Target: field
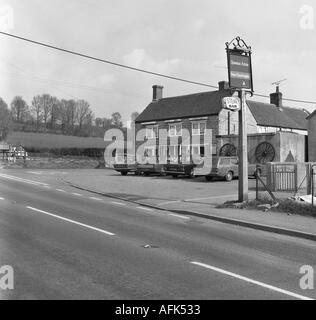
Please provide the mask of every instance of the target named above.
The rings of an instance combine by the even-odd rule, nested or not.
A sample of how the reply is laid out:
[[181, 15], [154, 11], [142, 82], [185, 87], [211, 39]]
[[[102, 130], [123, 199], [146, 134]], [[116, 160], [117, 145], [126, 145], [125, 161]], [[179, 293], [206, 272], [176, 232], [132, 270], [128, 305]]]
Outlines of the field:
[[8, 135], [7, 142], [12, 145], [21, 145], [27, 149], [42, 149], [46, 148], [50, 149], [69, 148], [78, 148], [82, 149], [89, 148], [105, 148], [105, 143], [102, 138], [82, 137], [70, 136], [51, 134], [40, 133], [22, 132], [13, 132]]

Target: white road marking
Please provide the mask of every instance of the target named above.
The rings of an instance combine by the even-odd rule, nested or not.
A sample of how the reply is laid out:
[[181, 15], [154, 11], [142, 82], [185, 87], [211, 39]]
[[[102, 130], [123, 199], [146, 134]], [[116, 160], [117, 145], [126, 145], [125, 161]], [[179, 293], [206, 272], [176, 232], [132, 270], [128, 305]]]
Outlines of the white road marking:
[[56, 191], [62, 192], [66, 193], [66, 191], [62, 189], [56, 189]]
[[4, 174], [0, 174], [0, 177], [5, 178], [10, 180], [14, 180], [14, 181], [27, 183], [35, 185], [49, 186], [48, 185], [47, 183], [43, 183], [38, 181], [30, 180], [14, 176], [12, 176]]
[[73, 220], [57, 215], [51, 213], [38, 209], [28, 206], [27, 207], [28, 209], [44, 214], [58, 219], [72, 223], [89, 229], [103, 233], [107, 235], [114, 236], [115, 234], [105, 230], [92, 226], [86, 224]]
[[79, 196], [81, 197], [82, 195], [83, 194], [75, 193], [71, 193], [72, 195]]
[[210, 265], [198, 262], [192, 261], [189, 263], [202, 267], [221, 273], [240, 280], [246, 281], [246, 282], [260, 286], [270, 290], [278, 292], [298, 299], [305, 300], [314, 300], [312, 298], [294, 293], [274, 286], [258, 281], [239, 275]]
[[112, 204], [121, 205], [121, 206], [125, 206], [127, 204], [119, 202], [111, 201]]
[[135, 208], [140, 209], [147, 211], [153, 211], [153, 209], [148, 208], [139, 206]]
[[0, 197], [0, 200], [6, 200], [4, 198]]
[[97, 201], [102, 201], [102, 199], [94, 197], [88, 197], [91, 199]]
[[189, 220], [190, 218], [191, 217], [183, 216], [176, 214], [169, 213], [168, 215], [171, 216], [177, 217], [182, 219]]

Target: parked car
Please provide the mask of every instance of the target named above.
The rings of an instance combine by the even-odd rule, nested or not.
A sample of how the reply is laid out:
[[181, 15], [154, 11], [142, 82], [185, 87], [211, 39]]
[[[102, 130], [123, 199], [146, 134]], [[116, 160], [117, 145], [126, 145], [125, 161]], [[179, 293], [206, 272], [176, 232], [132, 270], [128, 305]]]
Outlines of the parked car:
[[[225, 157], [217, 156], [212, 158], [212, 166], [211, 171], [209, 174], [205, 175], [206, 180], [210, 181], [211, 180], [215, 177], [219, 177], [223, 178], [227, 181], [231, 181], [234, 177], [238, 177], [239, 173], [239, 162], [238, 157]], [[248, 176], [255, 176], [256, 174], [256, 164], [249, 164], [248, 167]], [[258, 173], [261, 174], [263, 168], [259, 168]]]
[[155, 164], [145, 163], [143, 164], [137, 164], [137, 168], [136, 170], [137, 174], [141, 175], [142, 174], [146, 176], [153, 175], [164, 175], [164, 168], [163, 164]]
[[133, 172], [136, 174], [138, 174], [137, 169], [137, 165], [134, 160], [134, 157], [130, 156], [125, 154], [126, 155], [120, 155], [116, 156], [114, 165], [113, 166], [114, 170], [121, 173], [122, 176], [126, 176], [128, 173]]
[[194, 170], [195, 164], [168, 164], [164, 165], [164, 170], [167, 175], [170, 175], [175, 178], [179, 176], [179, 175], [186, 176], [190, 177], [190, 178], [194, 177]]

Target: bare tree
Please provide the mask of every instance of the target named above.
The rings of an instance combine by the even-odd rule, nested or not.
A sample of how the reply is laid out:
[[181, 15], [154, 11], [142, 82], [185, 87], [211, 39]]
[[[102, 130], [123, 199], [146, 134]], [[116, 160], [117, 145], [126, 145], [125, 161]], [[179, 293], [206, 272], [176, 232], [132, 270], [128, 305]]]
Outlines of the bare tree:
[[23, 99], [21, 96], [15, 96], [11, 104], [11, 109], [12, 115], [14, 120], [20, 123], [23, 123], [27, 117], [28, 112], [28, 108], [27, 104]]
[[113, 126], [122, 128], [123, 127], [122, 118], [121, 114], [118, 112], [114, 112], [111, 117], [111, 121]]
[[31, 112], [35, 119], [36, 123], [36, 131], [38, 131], [43, 118], [43, 106], [41, 96], [38, 95], [33, 98], [31, 106]]
[[87, 101], [83, 100], [78, 100], [76, 103], [77, 108], [76, 109], [77, 113], [76, 114], [76, 119], [79, 126], [79, 130], [81, 130], [82, 126], [88, 118], [90, 118], [92, 114], [89, 103]]
[[1, 98], [0, 99], [0, 141], [5, 140], [8, 134], [11, 127], [11, 120], [10, 111], [6, 102]]
[[138, 116], [139, 116], [139, 112], [136, 111], [132, 113], [131, 116], [131, 120], [134, 121], [135, 121]]

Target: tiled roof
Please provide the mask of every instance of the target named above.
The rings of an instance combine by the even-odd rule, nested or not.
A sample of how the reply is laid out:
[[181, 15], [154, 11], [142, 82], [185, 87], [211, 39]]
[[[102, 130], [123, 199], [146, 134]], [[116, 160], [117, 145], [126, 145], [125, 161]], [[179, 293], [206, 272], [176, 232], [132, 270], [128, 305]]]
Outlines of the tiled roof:
[[223, 90], [221, 91], [206, 92], [175, 97], [165, 98], [159, 100], [155, 102], [151, 102], [143, 112], [136, 118], [136, 123], [150, 121], [165, 120], [183, 118], [195, 117], [218, 114], [222, 108], [222, 97], [231, 96], [230, 90]]
[[306, 118], [308, 115], [306, 112], [300, 109], [285, 107], [280, 108], [272, 104], [265, 103], [252, 101], [248, 100], [247, 103], [251, 112], [253, 115], [258, 125], [273, 127], [279, 127], [293, 129], [303, 130], [307, 130], [307, 122]]
[[[165, 98], [159, 100], [155, 102], [151, 102], [137, 118], [135, 123], [145, 122], [196, 117], [214, 115], [218, 115], [222, 108], [222, 97], [231, 96], [230, 90], [217, 90], [219, 91], [206, 92], [180, 96]], [[252, 101], [248, 100], [247, 103], [258, 125], [273, 127], [280, 127], [292, 129], [307, 130], [307, 113], [300, 109], [285, 107], [279, 108], [272, 104]]]

